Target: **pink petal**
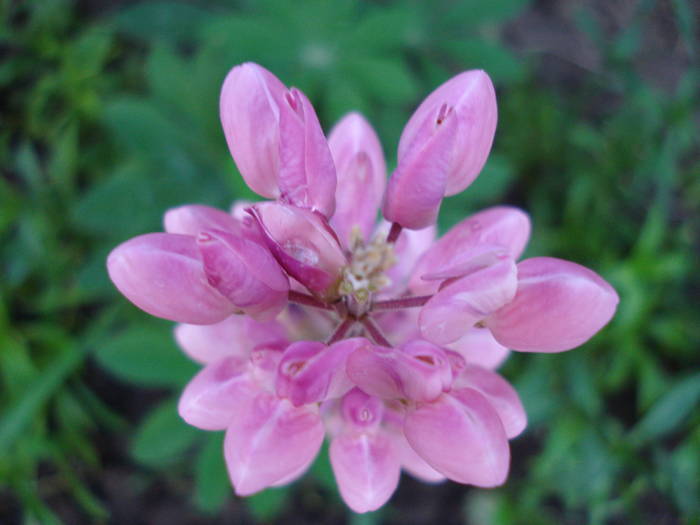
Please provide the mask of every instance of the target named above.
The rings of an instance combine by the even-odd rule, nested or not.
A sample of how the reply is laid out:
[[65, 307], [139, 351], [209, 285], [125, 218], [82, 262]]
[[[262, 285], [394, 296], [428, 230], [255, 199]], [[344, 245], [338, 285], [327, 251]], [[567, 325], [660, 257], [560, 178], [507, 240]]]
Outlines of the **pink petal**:
[[348, 263], [336, 236], [322, 217], [308, 210], [279, 203], [259, 203], [253, 207], [252, 212], [262, 229], [267, 246], [287, 272], [314, 293], [324, 298], [330, 299], [337, 296], [337, 287], [342, 275], [342, 269]]
[[446, 188], [448, 171], [457, 127], [457, 120], [452, 109], [441, 107], [438, 111], [432, 112], [423, 122], [421, 131], [410, 151], [400, 159], [397, 168], [390, 178], [382, 211], [386, 219], [409, 229], [423, 229], [435, 223]]
[[276, 382], [277, 396], [288, 398], [296, 407], [303, 404], [318, 402], [344, 395], [353, 385], [345, 372], [345, 363], [349, 355], [358, 348], [371, 345], [365, 338], [355, 338], [344, 340], [329, 346], [319, 342], [309, 341], [299, 341], [290, 345], [285, 351], [279, 366]]
[[212, 230], [200, 233], [197, 242], [203, 259], [205, 271], [210, 284], [235, 305], [249, 315], [261, 321], [272, 319], [287, 305], [289, 288], [288, 279], [278, 264], [266, 248], [258, 243], [234, 234], [218, 230]]
[[449, 348], [457, 352], [465, 359], [467, 363], [483, 367], [489, 369], [495, 369], [499, 367], [508, 356], [510, 351], [495, 340], [487, 328], [473, 327], [466, 332], [460, 339], [448, 345]]
[[198, 362], [204, 364], [213, 362], [225, 357], [232, 356], [247, 358], [251, 350], [258, 345], [283, 341], [287, 340], [285, 327], [276, 320], [261, 322], [245, 316], [231, 316], [218, 323], [210, 325], [199, 325], [181, 324], [176, 326], [175, 331], [176, 341], [189, 357]]
[[330, 222], [345, 247], [349, 247], [353, 228], [358, 228], [364, 241], [368, 241], [374, 227], [386, 184], [386, 168], [383, 151], [377, 135], [368, 122], [358, 113], [349, 113], [338, 122], [331, 131], [328, 142], [337, 170], [338, 183], [336, 191], [336, 210]]
[[197, 236], [201, 231], [215, 229], [232, 232], [239, 232], [240, 226], [234, 217], [223, 211], [208, 206], [198, 205], [185, 205], [176, 208], [172, 208], [167, 211], [164, 216], [164, 223], [165, 231], [169, 233], [182, 234]]
[[484, 396], [475, 390], [465, 389], [461, 392], [459, 401], [446, 393], [433, 403], [421, 403], [408, 412], [404, 424], [405, 435], [412, 448], [429, 464], [436, 470], [455, 482], [493, 488], [504, 483], [508, 473], [510, 454], [506, 435], [498, 415]]
[[305, 95], [299, 90], [293, 88], [285, 94], [284, 101], [280, 106], [280, 168], [278, 181], [282, 199], [286, 202], [297, 206], [319, 211], [327, 218], [331, 217], [335, 209], [336, 177], [335, 166], [327, 143], [314, 109]]
[[420, 329], [423, 337], [438, 344], [447, 344], [458, 340], [477, 323], [513, 299], [517, 287], [516, 267], [513, 261], [507, 256], [494, 265], [472, 273], [449, 284], [431, 298], [422, 309], [419, 318]]
[[286, 479], [290, 479], [309, 467], [317, 454], [323, 441], [324, 431], [316, 405], [310, 405], [295, 407], [288, 401], [266, 393], [260, 393], [232, 422], [227, 431], [224, 446], [224, 453], [230, 476], [236, 492], [240, 496], [247, 496]]
[[244, 63], [232, 69], [228, 74], [223, 85], [220, 98], [220, 116], [229, 149], [243, 178], [253, 191], [267, 198], [276, 198], [280, 194], [278, 186], [279, 161], [279, 106], [284, 101], [285, 86], [269, 71], [254, 63]]
[[611, 320], [620, 299], [612, 286], [593, 271], [572, 262], [546, 257], [538, 257], [525, 260], [518, 264], [518, 285], [516, 297], [486, 320], [486, 324], [498, 342], [512, 349], [523, 351], [548, 352], [558, 352], [571, 349], [585, 342]]
[[348, 359], [346, 367], [347, 374], [356, 385], [368, 394], [385, 399], [407, 398], [412, 400], [421, 401], [436, 399], [451, 384], [452, 378], [449, 363], [445, 354], [440, 348], [426, 341], [415, 340], [405, 343], [398, 349], [383, 347], [361, 348], [352, 353]]
[[178, 408], [180, 416], [189, 424], [204, 430], [225, 430], [240, 411], [243, 406], [250, 401], [255, 394], [255, 386], [247, 375], [247, 359], [241, 359], [237, 357], [228, 357], [211, 364], [202, 369], [188, 384], [180, 397]]
[[211, 324], [221, 321], [235, 311], [236, 307], [208, 283], [203, 268], [201, 257], [195, 240], [192, 236], [161, 233], [154, 233], [139, 236], [121, 244], [110, 253], [107, 260], [107, 268], [111, 279], [120, 292], [138, 307], [152, 315], [175, 321], [196, 324]]
[[341, 496], [347, 505], [355, 512], [362, 513], [376, 510], [387, 502], [397, 488], [400, 475], [400, 465], [391, 440], [382, 433], [366, 433], [340, 435], [332, 440], [329, 451], [331, 464]]
[[[509, 439], [517, 436], [524, 430], [527, 424], [527, 418], [524, 408], [516, 391], [506, 380], [499, 375], [482, 367], [468, 365], [461, 370], [459, 375], [455, 380], [451, 395], [461, 401], [462, 388], [475, 389], [487, 399], [498, 414]], [[471, 399], [469, 392], [466, 399]]]
[[456, 115], [457, 125], [454, 148], [449, 160], [445, 195], [453, 195], [462, 191], [476, 178], [485, 163], [491, 148], [497, 123], [497, 108], [494, 88], [488, 75], [479, 69], [461, 73], [441, 85], [425, 99], [414, 113], [404, 129], [400, 140], [398, 154], [399, 162], [419, 145], [421, 128], [426, 118], [444, 104], [452, 106]]
[[422, 279], [424, 275], [437, 273], [445, 269], [456, 266], [473, 258], [479, 252], [479, 248], [484, 246], [492, 248], [497, 247], [503, 248], [515, 260], [520, 256], [528, 240], [530, 232], [530, 222], [527, 214], [516, 208], [504, 206], [499, 206], [486, 209], [463, 220], [452, 228], [434, 244], [430, 248], [420, 259], [412, 272], [409, 285], [411, 291], [417, 295], [425, 295], [434, 293], [438, 290], [439, 282]]

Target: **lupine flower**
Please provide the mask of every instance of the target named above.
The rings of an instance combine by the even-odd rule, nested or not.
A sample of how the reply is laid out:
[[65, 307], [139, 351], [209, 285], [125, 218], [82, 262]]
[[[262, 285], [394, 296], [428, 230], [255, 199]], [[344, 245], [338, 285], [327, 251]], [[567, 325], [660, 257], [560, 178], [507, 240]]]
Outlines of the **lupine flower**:
[[[231, 213], [193, 204], [165, 212], [165, 233], [146, 234], [119, 245], [108, 257], [108, 271], [117, 288], [133, 303], [152, 315], [176, 321], [175, 339], [190, 357], [205, 366], [186, 386], [178, 405], [181, 418], [200, 429], [226, 432], [224, 456], [236, 494], [243, 496], [291, 482], [306, 472], [327, 436], [331, 463], [342, 498], [356, 513], [379, 509], [397, 489], [401, 470], [432, 484], [446, 479], [482, 487], [495, 487], [506, 481], [510, 459], [508, 440], [523, 432], [527, 417], [515, 390], [495, 370], [511, 351], [560, 352], [583, 344], [611, 319], [619, 299], [614, 289], [596, 273], [572, 262], [542, 256], [519, 261], [532, 229], [527, 214], [512, 207], [493, 207], [470, 216], [435, 241], [435, 222], [443, 196], [459, 193], [472, 182], [486, 161], [495, 132], [496, 106], [493, 86], [483, 70], [461, 73], [434, 91], [417, 109], [400, 138], [397, 168], [386, 185], [385, 160], [375, 132], [362, 116], [350, 113], [335, 126], [327, 143], [311, 105], [301, 91], [286, 88], [273, 74], [256, 64], [242, 64], [228, 74], [221, 94], [221, 118], [228, 145], [243, 177], [252, 190], [272, 201], [234, 204]], [[387, 221], [375, 222], [380, 206]]]

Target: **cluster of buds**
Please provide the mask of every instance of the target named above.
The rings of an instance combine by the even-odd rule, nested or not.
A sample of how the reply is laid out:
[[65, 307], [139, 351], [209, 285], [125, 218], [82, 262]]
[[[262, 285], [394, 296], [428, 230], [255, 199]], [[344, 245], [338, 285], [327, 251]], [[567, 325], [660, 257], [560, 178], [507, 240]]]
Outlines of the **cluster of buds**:
[[[225, 431], [224, 456], [236, 493], [243, 496], [293, 481], [308, 469], [328, 436], [330, 460], [342, 499], [357, 513], [380, 508], [396, 490], [401, 470], [430, 483], [449, 479], [486, 488], [505, 482], [510, 460], [508, 441], [526, 428], [526, 415], [515, 389], [494, 371], [511, 351], [560, 352], [582, 345], [611, 319], [619, 299], [614, 289], [596, 273], [572, 262], [542, 256], [519, 260], [531, 232], [528, 214], [508, 206], [493, 207], [466, 218], [437, 240], [435, 223], [443, 197], [461, 192], [475, 179], [486, 161], [495, 133], [497, 112], [494, 88], [484, 71], [465, 71], [446, 82], [425, 99], [407, 123], [399, 142], [397, 167], [387, 184], [384, 154], [375, 132], [361, 114], [349, 113], [325, 137], [312, 105], [300, 90], [286, 88], [271, 72], [249, 62], [230, 71], [221, 92], [221, 119], [230, 151], [248, 187], [269, 201], [235, 204], [230, 212], [190, 204], [166, 212], [163, 232], [143, 235], [121, 244], [108, 257], [108, 272], [119, 291], [148, 314], [178, 322], [174, 337], [186, 353], [204, 367], [185, 388], [178, 406], [183, 420], [203, 430]], [[375, 221], [380, 207], [385, 220]]]

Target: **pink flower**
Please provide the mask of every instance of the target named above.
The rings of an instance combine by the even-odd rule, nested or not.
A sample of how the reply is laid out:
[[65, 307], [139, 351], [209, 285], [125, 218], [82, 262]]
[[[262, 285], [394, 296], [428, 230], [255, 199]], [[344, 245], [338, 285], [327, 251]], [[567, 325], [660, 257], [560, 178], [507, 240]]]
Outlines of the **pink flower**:
[[[224, 455], [236, 494], [245, 495], [290, 482], [304, 473], [317, 454], [326, 435], [330, 440], [330, 459], [342, 498], [356, 513], [374, 510], [386, 503], [398, 485], [401, 469], [429, 483], [449, 479], [486, 488], [505, 482], [510, 462], [509, 440], [524, 431], [527, 417], [516, 391], [494, 370], [511, 351], [560, 352], [583, 344], [612, 318], [619, 300], [613, 288], [593, 271], [560, 259], [538, 257], [518, 261], [530, 236], [529, 216], [513, 207], [493, 207], [467, 218], [435, 241], [435, 222], [442, 198], [466, 189], [484, 165], [495, 133], [496, 107], [493, 86], [484, 71], [463, 72], [434, 91], [415, 112], [401, 136], [397, 168], [385, 189], [385, 160], [375, 132], [361, 115], [349, 114], [336, 125], [327, 144], [309, 101], [296, 89], [287, 90], [274, 75], [253, 63], [235, 67], [225, 81], [221, 98], [221, 117], [229, 147], [244, 178], [253, 190], [273, 201], [235, 205], [231, 213], [193, 204], [167, 211], [164, 220], [166, 233], [145, 234], [116, 247], [107, 260], [110, 277], [125, 296], [148, 313], [176, 321], [175, 337], [186, 353], [205, 367], [189, 382], [180, 399], [179, 412], [185, 421], [204, 430], [226, 430]], [[375, 223], [379, 207], [390, 222]]]

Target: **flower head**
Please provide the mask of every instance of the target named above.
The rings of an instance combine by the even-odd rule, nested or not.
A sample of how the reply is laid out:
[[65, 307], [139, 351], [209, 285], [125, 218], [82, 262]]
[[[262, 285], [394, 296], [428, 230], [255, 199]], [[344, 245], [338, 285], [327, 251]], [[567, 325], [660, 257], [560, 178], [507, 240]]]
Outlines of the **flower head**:
[[[515, 390], [494, 370], [511, 351], [556, 352], [572, 349], [589, 339], [612, 318], [619, 298], [613, 288], [596, 273], [572, 262], [542, 256], [517, 262], [530, 236], [530, 218], [521, 210], [503, 206], [487, 209], [465, 219], [435, 241], [435, 222], [443, 197], [460, 192], [472, 182], [485, 163], [496, 128], [496, 103], [492, 83], [484, 71], [464, 71], [438, 88], [415, 110], [400, 139], [397, 168], [386, 185], [386, 163], [376, 134], [364, 117], [352, 112], [335, 125], [327, 142], [310, 102], [298, 89], [287, 89], [272, 73], [255, 64], [242, 64], [228, 74], [221, 95], [221, 118], [229, 148], [248, 186], [271, 201], [235, 205], [231, 214], [201, 205], [188, 205], [165, 212], [165, 233], [145, 234], [116, 247], [108, 258], [109, 275], [125, 297], [150, 314], [179, 322], [174, 335], [185, 352], [204, 366], [183, 391], [178, 408], [185, 421], [204, 430], [226, 430], [224, 455], [236, 494], [245, 495], [291, 482], [304, 473], [316, 456], [326, 435], [330, 442], [330, 459], [342, 498], [357, 513], [378, 509], [393, 495], [402, 470], [430, 483], [446, 479], [484, 487], [500, 486], [507, 478], [510, 456], [508, 441], [525, 430], [526, 414]], [[387, 221], [375, 222], [380, 206]]]

